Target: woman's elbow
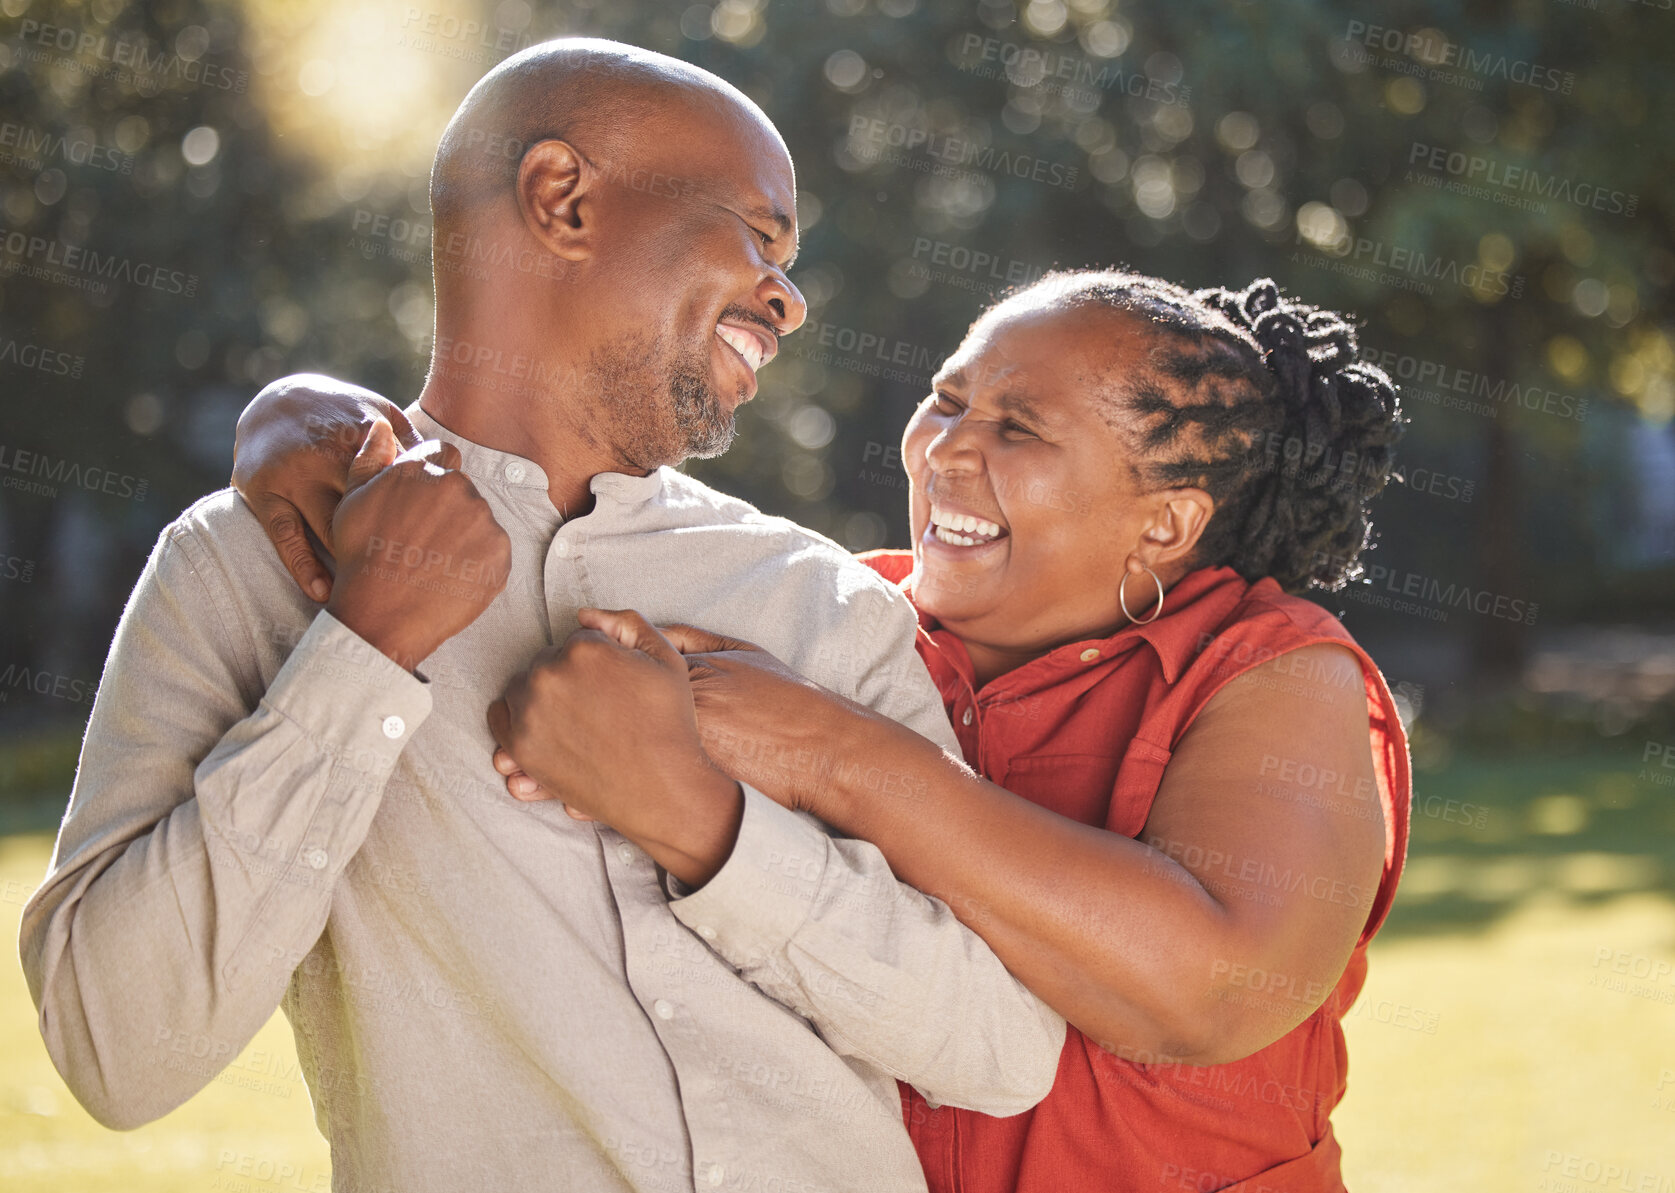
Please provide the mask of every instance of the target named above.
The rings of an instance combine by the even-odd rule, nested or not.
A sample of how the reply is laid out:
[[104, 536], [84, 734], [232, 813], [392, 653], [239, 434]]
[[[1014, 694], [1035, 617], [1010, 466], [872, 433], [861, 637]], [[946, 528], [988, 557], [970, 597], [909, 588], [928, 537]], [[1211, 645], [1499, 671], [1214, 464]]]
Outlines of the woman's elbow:
[[1226, 1064], [1246, 1058], [1280, 1038], [1307, 1015], [1309, 1008], [1296, 1018], [1276, 1018], [1275, 1009], [1242, 1005], [1234, 992], [1211, 987], [1198, 998], [1181, 997], [1142, 1016], [1128, 1014], [1106, 1023], [1077, 1024], [1083, 1032], [1109, 1053], [1134, 1063], [1203, 1066]]
[[1242, 1060], [1278, 1041], [1313, 1014], [1323, 1000], [1308, 1001], [1289, 997], [1283, 992], [1262, 992], [1238, 986], [1222, 984], [1212, 988], [1205, 999], [1206, 1005], [1191, 1023], [1183, 1025], [1181, 1038], [1190, 1052], [1188, 1063], [1203, 1066], [1227, 1064]]

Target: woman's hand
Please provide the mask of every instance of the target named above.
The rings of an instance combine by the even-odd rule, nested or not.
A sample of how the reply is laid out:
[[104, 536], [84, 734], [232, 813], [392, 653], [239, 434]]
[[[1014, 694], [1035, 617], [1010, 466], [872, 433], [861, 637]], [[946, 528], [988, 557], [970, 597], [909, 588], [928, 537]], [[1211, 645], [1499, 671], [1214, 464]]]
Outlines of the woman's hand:
[[332, 591], [332, 573], [316, 551], [308, 533], [330, 553], [332, 518], [346, 491], [422, 441], [399, 407], [374, 392], [318, 374], [299, 374], [277, 380], [261, 391], [244, 410], [237, 424], [232, 483], [254, 513], [298, 585], [316, 601], [325, 602]]
[[[846, 728], [855, 728], [857, 718], [876, 723], [876, 715], [801, 676], [776, 656], [757, 645], [677, 622], [657, 629], [685, 657], [703, 749], [715, 766], [733, 779], [749, 784], [788, 808], [810, 811], [826, 820], [823, 797], [832, 791], [827, 781], [843, 756]], [[495, 751], [494, 766], [506, 778], [509, 793], [523, 801], [554, 798], [504, 750]], [[591, 818], [566, 804], [571, 816], [584, 820]]]
[[686, 658], [703, 746], [715, 765], [735, 779], [755, 787], [786, 807], [822, 815], [822, 798], [829, 790], [828, 780], [845, 754], [843, 745], [858, 718], [874, 722], [875, 714], [802, 676], [770, 652], [754, 644], [676, 622], [659, 629]]

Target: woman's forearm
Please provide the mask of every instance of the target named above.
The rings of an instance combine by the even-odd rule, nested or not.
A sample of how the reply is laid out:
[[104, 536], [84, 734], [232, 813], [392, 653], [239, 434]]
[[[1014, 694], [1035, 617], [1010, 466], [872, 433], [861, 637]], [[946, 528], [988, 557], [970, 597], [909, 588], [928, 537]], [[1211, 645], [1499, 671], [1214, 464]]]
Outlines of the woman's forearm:
[[927, 740], [865, 709], [824, 718], [830, 747], [823, 783], [804, 792], [804, 804], [836, 830], [877, 844], [898, 877], [943, 900], [988, 943], [1009, 970], [1083, 1032], [1119, 1054], [1139, 1059], [1221, 1060], [1248, 1044], [1225, 1030], [1227, 1004], [1219, 998], [1217, 976], [1244, 958], [1227, 910], [1189, 872], [1146, 844], [1057, 815], [982, 779]]

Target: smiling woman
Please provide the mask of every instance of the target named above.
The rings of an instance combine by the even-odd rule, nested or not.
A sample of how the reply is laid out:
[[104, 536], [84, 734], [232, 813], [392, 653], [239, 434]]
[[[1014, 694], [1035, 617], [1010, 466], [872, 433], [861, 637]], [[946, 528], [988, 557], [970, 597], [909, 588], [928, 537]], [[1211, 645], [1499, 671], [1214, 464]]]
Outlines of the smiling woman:
[[[919, 608], [919, 654], [939, 685], [967, 765], [889, 720], [790, 675], [766, 652], [686, 626], [666, 630], [687, 655], [705, 748], [728, 774], [880, 848], [898, 876], [945, 901], [1071, 1027], [1052, 1094], [1033, 1110], [1002, 1119], [933, 1104], [904, 1086], [905, 1115], [932, 1190], [1040, 1193], [1067, 1188], [1149, 1191], [1193, 1173], [1194, 1188], [1341, 1190], [1331, 1113], [1345, 1087], [1343, 1017], [1365, 980], [1365, 949], [1388, 911], [1405, 856], [1410, 799], [1406, 744], [1395, 704], [1376, 666], [1330, 614], [1292, 594], [1352, 578], [1370, 529], [1366, 506], [1388, 479], [1401, 419], [1389, 378], [1359, 362], [1354, 332], [1343, 318], [1282, 297], [1272, 283], [1192, 293], [1157, 279], [1111, 271], [1052, 275], [983, 313], [939, 374], [903, 434], [914, 548], [865, 556]], [[509, 755], [496, 759], [519, 798], [543, 797]]]

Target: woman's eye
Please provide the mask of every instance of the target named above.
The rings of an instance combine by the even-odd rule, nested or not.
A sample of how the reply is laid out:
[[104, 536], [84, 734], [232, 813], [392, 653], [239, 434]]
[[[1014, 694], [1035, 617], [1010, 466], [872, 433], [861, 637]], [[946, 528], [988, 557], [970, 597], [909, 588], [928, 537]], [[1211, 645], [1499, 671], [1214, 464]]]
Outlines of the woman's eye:
[[938, 393], [931, 395], [931, 403], [938, 413], [947, 414], [956, 413], [960, 407], [953, 399], [943, 394]]
[[1009, 420], [1003, 424], [1003, 430], [1007, 433], [1015, 433], [1027, 436], [1033, 436], [1034, 432], [1023, 426]]

